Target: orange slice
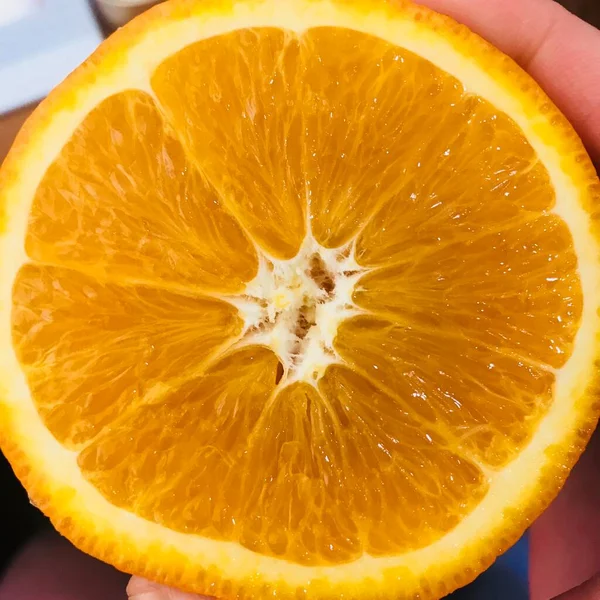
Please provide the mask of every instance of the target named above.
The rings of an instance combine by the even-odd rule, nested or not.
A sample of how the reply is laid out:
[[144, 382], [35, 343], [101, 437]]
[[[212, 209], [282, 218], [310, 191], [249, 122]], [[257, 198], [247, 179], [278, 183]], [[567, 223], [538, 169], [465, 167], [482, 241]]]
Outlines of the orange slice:
[[228, 598], [437, 598], [472, 579], [506, 549], [552, 498], [587, 441], [600, 409], [594, 395], [600, 326], [598, 314], [599, 249], [595, 211], [600, 194], [593, 168], [575, 133], [533, 81], [510, 60], [455, 22], [408, 3], [293, 0], [181, 1], [163, 4], [115, 34], [41, 105], [20, 134], [0, 174], [2, 205], [0, 343], [2, 347], [1, 444], [33, 500], [78, 547], [123, 569], [187, 590]]

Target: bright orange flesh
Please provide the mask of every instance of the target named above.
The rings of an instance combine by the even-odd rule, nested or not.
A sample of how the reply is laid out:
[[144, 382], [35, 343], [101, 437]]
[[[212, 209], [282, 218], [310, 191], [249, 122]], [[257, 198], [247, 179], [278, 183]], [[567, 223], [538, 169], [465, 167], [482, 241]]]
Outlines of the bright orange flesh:
[[[299, 36], [277, 29], [243, 30], [198, 42], [165, 60], [152, 76], [153, 97], [143, 92], [125, 91], [104, 101], [86, 118], [46, 174], [37, 191], [29, 224], [26, 252], [35, 264], [22, 267], [13, 290], [13, 340], [40, 415], [57, 440], [78, 452], [82, 473], [110, 502], [171, 529], [239, 543], [256, 552], [308, 565], [339, 564], [361, 557], [397, 554], [426, 546], [454, 528], [488, 492], [487, 471], [500, 468], [520, 453], [551, 404], [556, 371], [570, 357], [582, 310], [582, 293], [571, 235], [565, 224], [553, 214], [554, 194], [548, 175], [515, 123], [427, 61], [373, 37], [345, 29], [318, 28]], [[353, 241], [356, 262], [367, 271], [355, 287], [353, 300], [363, 313], [341, 322], [334, 344], [341, 361], [327, 369], [315, 388], [304, 381], [286, 385], [276, 353], [260, 345], [232, 346], [245, 335], [243, 318], [227, 300], [257, 274], [260, 254], [283, 261], [297, 255], [309, 225], [318, 244], [333, 249]]]

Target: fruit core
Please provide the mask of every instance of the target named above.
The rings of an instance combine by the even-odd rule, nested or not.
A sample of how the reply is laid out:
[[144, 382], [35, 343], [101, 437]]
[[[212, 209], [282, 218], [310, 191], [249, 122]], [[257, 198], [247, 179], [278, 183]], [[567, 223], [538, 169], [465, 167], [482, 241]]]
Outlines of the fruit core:
[[290, 260], [280, 260], [262, 256], [256, 277], [246, 287], [244, 294], [229, 300], [245, 315], [246, 331], [241, 344], [256, 344], [268, 346], [276, 353], [282, 364], [284, 382], [289, 384], [300, 381], [316, 384], [329, 364], [341, 362], [334, 347], [333, 343], [340, 321], [363, 312], [354, 304], [352, 297], [357, 281], [366, 271], [355, 262], [351, 245], [333, 249], [322, 247], [309, 234], [297, 255]]

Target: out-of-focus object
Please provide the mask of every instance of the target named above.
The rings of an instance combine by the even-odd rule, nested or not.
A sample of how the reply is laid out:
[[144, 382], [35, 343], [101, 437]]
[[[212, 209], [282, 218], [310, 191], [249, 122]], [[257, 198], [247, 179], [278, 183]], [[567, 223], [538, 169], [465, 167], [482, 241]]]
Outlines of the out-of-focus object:
[[4, 0], [0, 5], [0, 26], [2, 26], [16, 21], [35, 12], [39, 8], [42, 3], [42, 0]]
[[96, 0], [97, 9], [109, 28], [114, 29], [123, 25], [134, 17], [163, 0]]
[[0, 0], [0, 114], [14, 110], [41, 99], [94, 50], [102, 39], [102, 34], [87, 0]]

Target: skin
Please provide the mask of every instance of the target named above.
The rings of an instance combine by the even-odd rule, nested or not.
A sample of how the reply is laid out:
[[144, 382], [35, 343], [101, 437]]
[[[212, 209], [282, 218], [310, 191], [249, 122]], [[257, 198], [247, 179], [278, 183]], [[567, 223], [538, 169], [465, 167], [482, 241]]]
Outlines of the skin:
[[[582, 21], [551, 0], [418, 0], [423, 4], [466, 25], [513, 58], [536, 79], [577, 130], [596, 164], [600, 164], [600, 31]], [[600, 479], [600, 439], [597, 433], [558, 498], [531, 528], [530, 582], [531, 600], [600, 600], [600, 575], [593, 576], [600, 567]], [[133, 577], [127, 589], [130, 600], [199, 600], [206, 597], [185, 594]]]

